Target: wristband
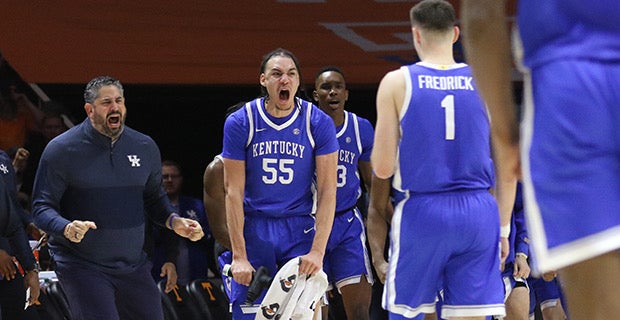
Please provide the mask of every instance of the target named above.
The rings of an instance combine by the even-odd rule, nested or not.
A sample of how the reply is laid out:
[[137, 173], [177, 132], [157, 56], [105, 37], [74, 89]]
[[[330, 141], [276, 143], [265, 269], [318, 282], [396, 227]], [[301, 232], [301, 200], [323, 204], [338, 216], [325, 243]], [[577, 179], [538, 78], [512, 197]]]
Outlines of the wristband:
[[181, 217], [176, 213], [172, 213], [169, 218], [167, 226], [169, 229], [173, 230], [173, 226], [172, 223], [173, 219]]
[[508, 238], [510, 234], [511, 229], [511, 225], [510, 224], [506, 224], [508, 225], [502, 226], [500, 228], [500, 237], [504, 238]]
[[526, 260], [528, 257], [528, 255], [524, 253], [520, 252], [518, 252], [514, 255], [518, 257], [519, 256], [521, 256], [525, 258]]
[[39, 264], [40, 263], [36, 262], [32, 265], [32, 269], [26, 271], [26, 273], [30, 272], [34, 272], [39, 273], [41, 269]]

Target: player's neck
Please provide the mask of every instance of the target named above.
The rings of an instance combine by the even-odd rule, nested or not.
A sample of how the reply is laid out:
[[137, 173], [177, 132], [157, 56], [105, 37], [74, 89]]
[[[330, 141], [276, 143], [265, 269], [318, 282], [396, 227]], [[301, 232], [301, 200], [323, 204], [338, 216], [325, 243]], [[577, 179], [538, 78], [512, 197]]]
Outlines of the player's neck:
[[168, 194], [168, 196], [170, 203], [176, 206], [178, 206], [179, 202], [179, 194]]
[[293, 98], [293, 100], [290, 104], [290, 105], [281, 106], [277, 105], [277, 103], [272, 101], [267, 97], [265, 100], [264, 107], [265, 111], [272, 116], [276, 118], [282, 118], [288, 116], [294, 109], [295, 101]]
[[421, 51], [419, 54], [421, 61], [432, 64], [441, 65], [451, 65], [456, 64], [454, 58], [452, 49], [448, 50], [443, 48], [436, 47], [434, 48], [428, 48], [422, 53]]
[[333, 120], [336, 127], [343, 125], [345, 117], [344, 111], [342, 110], [336, 110], [335, 112], [329, 113], [329, 115], [332, 119]]

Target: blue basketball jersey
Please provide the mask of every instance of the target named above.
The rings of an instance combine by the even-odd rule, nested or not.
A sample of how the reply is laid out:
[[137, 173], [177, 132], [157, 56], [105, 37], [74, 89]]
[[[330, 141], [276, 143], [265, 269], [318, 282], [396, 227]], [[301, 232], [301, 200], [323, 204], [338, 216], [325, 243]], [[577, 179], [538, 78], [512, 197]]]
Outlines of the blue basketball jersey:
[[420, 62], [415, 64], [401, 67], [406, 73], [406, 94], [400, 117], [400, 129], [402, 136], [398, 146], [398, 156], [393, 185], [397, 190], [418, 193], [429, 193], [471, 189], [489, 189], [493, 184], [493, 165], [490, 152], [489, 123], [486, 109], [475, 87], [470, 68], [465, 64], [457, 64], [449, 66], [440, 66]]
[[585, 59], [603, 61], [620, 61], [620, 6], [617, 0], [598, 0], [594, 1], [572, 0], [520, 0], [518, 6], [518, 23], [524, 50], [524, 64], [531, 68], [546, 62], [567, 58], [576, 59]]
[[264, 105], [264, 97], [246, 103], [246, 105], [226, 118], [222, 157], [245, 161], [246, 177], [244, 205], [245, 215], [259, 215], [269, 217], [280, 217], [294, 215], [306, 215], [315, 211], [316, 201], [314, 180], [315, 174], [315, 156], [328, 154], [338, 150], [335, 128], [332, 121], [325, 113], [309, 102], [297, 98], [295, 108], [288, 117], [276, 118], [268, 114]]
[[343, 125], [337, 128], [337, 137], [340, 148], [338, 155], [338, 162], [337, 197], [336, 212], [344, 211], [351, 208], [356, 205], [358, 199], [361, 195], [361, 181], [358, 170], [358, 161], [370, 161], [370, 156], [373, 146], [374, 130], [369, 121], [350, 112], [345, 112], [345, 119]]

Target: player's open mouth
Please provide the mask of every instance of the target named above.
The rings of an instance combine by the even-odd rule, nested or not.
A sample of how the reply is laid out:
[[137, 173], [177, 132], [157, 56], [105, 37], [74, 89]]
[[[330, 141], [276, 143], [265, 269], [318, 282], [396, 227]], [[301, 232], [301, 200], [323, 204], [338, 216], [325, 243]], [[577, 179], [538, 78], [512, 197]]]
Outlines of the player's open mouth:
[[341, 101], [336, 100], [332, 100], [328, 102], [330, 106], [334, 107], [338, 107], [340, 102]]
[[279, 93], [279, 99], [284, 100], [288, 100], [290, 96], [290, 92], [287, 90], [281, 90]]

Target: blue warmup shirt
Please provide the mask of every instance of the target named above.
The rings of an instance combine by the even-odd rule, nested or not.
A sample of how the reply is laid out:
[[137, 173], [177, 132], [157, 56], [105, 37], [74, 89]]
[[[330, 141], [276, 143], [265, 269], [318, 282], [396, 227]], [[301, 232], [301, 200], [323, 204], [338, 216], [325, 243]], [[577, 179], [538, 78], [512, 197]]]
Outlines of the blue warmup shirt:
[[[13, 170], [13, 165], [9, 157], [4, 151], [0, 150], [0, 250], [4, 250], [10, 255], [16, 256], [18, 261], [22, 264], [26, 271], [32, 270], [36, 262], [32, 254], [24, 226], [22, 217], [25, 213], [15, 198], [16, 191], [15, 184], [15, 173]], [[0, 280], [4, 278], [0, 275]]]
[[6, 152], [0, 149], [0, 178], [3, 182], [7, 197], [2, 204], [7, 209], [7, 213], [13, 211], [10, 217], [10, 222], [4, 223], [0, 223], [1, 230], [13, 230], [10, 232], [0, 232], [0, 249], [6, 251], [9, 255], [16, 256], [18, 260], [25, 268], [25, 270], [31, 270], [35, 264], [35, 259], [28, 243], [28, 239], [25, 228], [32, 220], [26, 211], [24, 211], [17, 200], [16, 178], [11, 159]]
[[[126, 126], [118, 139], [113, 144], [109, 137], [103, 135], [93, 128], [89, 118], [52, 140], [45, 149], [42, 155], [33, 191], [33, 212], [36, 225], [51, 234], [49, 244], [54, 260], [82, 264], [105, 272], [119, 273], [132, 271], [147, 260], [143, 250], [145, 225], [145, 212], [156, 223], [162, 225], [173, 210], [162, 187], [160, 152], [155, 142], [149, 137]], [[73, 220], [92, 220], [98, 227], [88, 231], [80, 243], [72, 243], [63, 236], [64, 227]]]
[[33, 222], [31, 215], [22, 208], [18, 201], [17, 182], [16, 172], [15, 171], [12, 164], [12, 160], [6, 152], [0, 149], [0, 175], [6, 183], [7, 190], [19, 213], [19, 217], [24, 227]]

